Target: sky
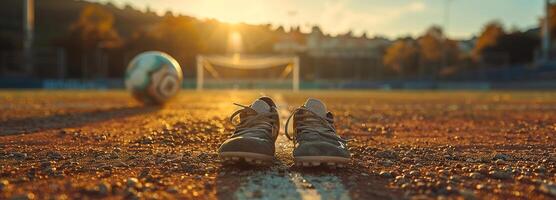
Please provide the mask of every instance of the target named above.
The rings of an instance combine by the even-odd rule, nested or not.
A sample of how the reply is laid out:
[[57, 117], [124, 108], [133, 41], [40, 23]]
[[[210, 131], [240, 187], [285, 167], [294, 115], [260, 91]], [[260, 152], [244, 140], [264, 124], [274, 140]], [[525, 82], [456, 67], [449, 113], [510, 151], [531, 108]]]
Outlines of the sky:
[[497, 20], [503, 23], [507, 29], [512, 28], [527, 29], [538, 25], [539, 19], [543, 14], [544, 0], [91, 0], [89, 1], [105, 2], [110, 1], [119, 6], [129, 4], [137, 9], [144, 10], [148, 7], [152, 10], [162, 14], [169, 10], [173, 12], [204, 19], [210, 18], [229, 23], [270, 24], [277, 26], [281, 25], [287, 27], [291, 25], [300, 26], [302, 30], [308, 32], [313, 25], [319, 25], [324, 32], [334, 35], [345, 33], [351, 29], [356, 36], [366, 32], [369, 37], [377, 35], [392, 38], [410, 35], [415, 36], [420, 34], [433, 24], [443, 26], [449, 37], [463, 39], [479, 33], [484, 25], [493, 20]]

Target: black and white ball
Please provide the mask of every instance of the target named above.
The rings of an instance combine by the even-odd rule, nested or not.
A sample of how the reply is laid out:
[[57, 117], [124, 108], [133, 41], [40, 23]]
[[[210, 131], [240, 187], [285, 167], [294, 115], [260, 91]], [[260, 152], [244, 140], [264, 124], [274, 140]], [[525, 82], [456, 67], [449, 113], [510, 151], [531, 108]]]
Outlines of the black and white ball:
[[147, 104], [163, 104], [177, 94], [181, 88], [183, 77], [181, 68], [178, 62], [168, 54], [157, 51], [148, 51], [138, 55], [132, 59], [127, 68], [125, 76], [125, 85], [128, 91], [130, 91], [135, 98], [140, 101]]

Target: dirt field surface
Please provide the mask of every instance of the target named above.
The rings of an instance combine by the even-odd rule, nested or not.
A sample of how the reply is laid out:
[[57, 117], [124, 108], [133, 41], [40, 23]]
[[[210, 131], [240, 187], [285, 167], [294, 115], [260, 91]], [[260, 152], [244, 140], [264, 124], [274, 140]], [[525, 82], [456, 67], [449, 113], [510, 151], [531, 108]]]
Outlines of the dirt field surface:
[[[145, 107], [138, 104], [126, 91], [0, 91], [0, 199], [241, 199], [427, 199], [431, 198], [464, 199], [556, 199], [556, 92], [454, 92], [304, 91], [297, 93], [285, 91], [212, 91], [206, 92], [182, 91], [176, 99], [161, 107]], [[217, 155], [217, 148], [231, 133], [233, 127], [228, 121], [228, 117], [237, 107], [231, 103], [249, 104], [260, 95], [269, 95], [278, 103], [282, 121], [309, 97], [321, 98], [335, 115], [339, 135], [350, 140], [348, 145], [352, 154], [352, 162], [345, 168], [328, 168], [324, 167], [302, 168], [292, 166], [292, 143], [281, 134], [278, 139], [276, 160], [271, 166], [223, 165]]]

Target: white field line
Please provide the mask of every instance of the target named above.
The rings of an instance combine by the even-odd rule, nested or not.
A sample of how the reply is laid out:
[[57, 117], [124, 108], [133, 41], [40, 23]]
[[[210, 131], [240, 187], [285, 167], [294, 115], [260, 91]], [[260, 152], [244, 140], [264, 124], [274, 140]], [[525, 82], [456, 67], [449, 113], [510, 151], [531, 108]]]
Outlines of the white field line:
[[[247, 181], [243, 182], [233, 196], [238, 199], [251, 199], [259, 197], [262, 199], [303, 199], [307, 200], [318, 199], [339, 199], [350, 200], [349, 194], [342, 183], [340, 178], [335, 176], [326, 174], [320, 175], [303, 175], [302, 173], [288, 171], [289, 167], [293, 162], [292, 154], [293, 150], [293, 142], [287, 139], [282, 129], [277, 139], [276, 154], [279, 163], [272, 167], [267, 171], [254, 173], [248, 177]], [[282, 126], [283, 128], [286, 120], [290, 114], [287, 103], [281, 94], [271, 95], [277, 104]]]

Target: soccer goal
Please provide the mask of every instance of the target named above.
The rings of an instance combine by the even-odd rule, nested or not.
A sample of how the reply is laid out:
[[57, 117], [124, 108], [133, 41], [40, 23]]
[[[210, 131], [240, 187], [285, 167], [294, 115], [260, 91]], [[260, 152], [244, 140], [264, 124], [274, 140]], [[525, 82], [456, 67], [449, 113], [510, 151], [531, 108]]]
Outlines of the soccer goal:
[[233, 54], [231, 55], [199, 55], [196, 57], [197, 67], [197, 90], [202, 90], [206, 88], [286, 88], [291, 88], [295, 91], [299, 91], [299, 58], [296, 56], [274, 55], [267, 56], [263, 55], [253, 55]]

